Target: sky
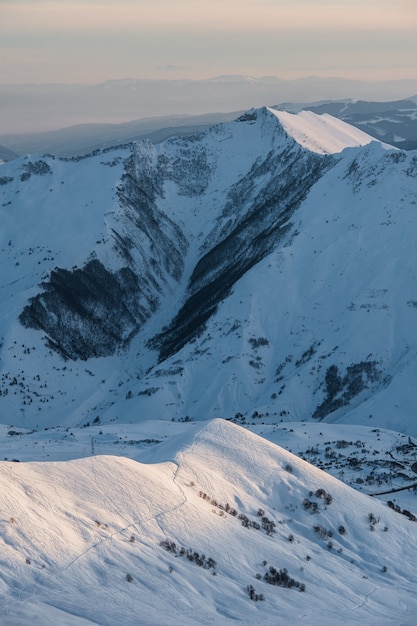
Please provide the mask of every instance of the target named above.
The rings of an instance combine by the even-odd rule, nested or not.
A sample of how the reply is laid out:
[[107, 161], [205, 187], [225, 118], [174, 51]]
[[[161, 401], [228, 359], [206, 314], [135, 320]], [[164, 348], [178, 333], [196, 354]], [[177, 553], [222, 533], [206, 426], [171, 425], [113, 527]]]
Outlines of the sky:
[[127, 78], [186, 78], [199, 79], [232, 74], [259, 76], [270, 75], [288, 79], [315, 75], [376, 80], [417, 78], [417, 0], [42, 0], [0, 0], [0, 83], [97, 83], [108, 79]]

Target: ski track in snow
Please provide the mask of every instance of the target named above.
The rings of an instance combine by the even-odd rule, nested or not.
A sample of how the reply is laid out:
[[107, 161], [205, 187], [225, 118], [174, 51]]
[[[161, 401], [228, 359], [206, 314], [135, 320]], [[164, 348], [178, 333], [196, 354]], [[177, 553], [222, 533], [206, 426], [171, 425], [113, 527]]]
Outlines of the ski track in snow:
[[[177, 505], [144, 518], [139, 518], [131, 522], [121, 529], [115, 531], [93, 543], [84, 550], [78, 554], [63, 567], [49, 574], [45, 579], [45, 583], [58, 578], [69, 569], [77, 562], [92, 551], [98, 549], [105, 544], [112, 542], [113, 538], [123, 534], [132, 529], [136, 528], [139, 523], [143, 524], [150, 521], [155, 520], [162, 530], [159, 519], [170, 513], [175, 511], [185, 504], [187, 498], [182, 487], [178, 484], [177, 479], [179, 468], [179, 464], [173, 462], [175, 466], [172, 481], [176, 486], [181, 495], [182, 499]], [[32, 584], [19, 590], [17, 600], [21, 603], [29, 601], [36, 594], [36, 585]], [[106, 495], [105, 485], [98, 481], [98, 474], [95, 467], [95, 457], [92, 457], [92, 467], [95, 485], [100, 488], [102, 493]], [[10, 606], [17, 598], [9, 597], [5, 611], [6, 616], [10, 613]], [[114, 504], [112, 498], [107, 495], [104, 497]], [[125, 485], [118, 483], [118, 488], [123, 490]]]

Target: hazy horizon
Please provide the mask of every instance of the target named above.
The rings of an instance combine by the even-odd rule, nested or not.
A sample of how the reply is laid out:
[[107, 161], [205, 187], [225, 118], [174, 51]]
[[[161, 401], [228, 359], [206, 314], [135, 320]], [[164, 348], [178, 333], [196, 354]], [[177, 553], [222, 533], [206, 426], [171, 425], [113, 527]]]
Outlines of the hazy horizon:
[[328, 76], [322, 76], [314, 73], [302, 75], [292, 78], [287, 78], [281, 75], [246, 73], [235, 73], [216, 74], [194, 78], [190, 76], [176, 77], [171, 76], [165, 77], [159, 76], [151, 78], [131, 75], [117, 76], [110, 75], [102, 80], [70, 81], [51, 81], [37, 82], [29, 80], [20, 82], [0, 82], [0, 87], [18, 88], [28, 86], [36, 88], [51, 87], [94, 87], [111, 83], [127, 84], [136, 82], [163, 83], [193, 83], [226, 82], [230, 82], [244, 80], [256, 82], [272, 83], [273, 82], [285, 84], [319, 81], [323, 84], [330, 84], [337, 81], [349, 84], [367, 84], [372, 85], [417, 83], [417, 71], [415, 76], [406, 77], [381, 79], [376, 78], [368, 79], [333, 74]]
[[42, 83], [97, 84], [110, 79], [136, 78], [149, 79], [204, 79], [224, 75], [276, 76], [286, 80], [308, 76], [331, 77], [365, 80], [396, 80], [417, 77], [417, 12], [414, 0], [398, 0], [395, 4], [386, 0], [201, 0], [197, 3], [190, 0], [119, 0], [0, 0], [0, 84]]
[[325, 100], [355, 100], [392, 101], [417, 96], [417, 78], [385, 82], [355, 81], [347, 79], [309, 78], [294, 80], [281, 80], [273, 77], [262, 79], [240, 77], [236, 76], [205, 80], [165, 80], [116, 79], [93, 85], [69, 84], [30, 84], [0, 85], [0, 137], [4, 146], [9, 147], [8, 135], [52, 131], [84, 124], [116, 124], [149, 118], [165, 118], [163, 125], [170, 126], [175, 116], [192, 116], [208, 114], [237, 112], [255, 107], [279, 105], [285, 103], [315, 103]]
[[[231, 111], [286, 102], [308, 102], [341, 98], [390, 100], [415, 96], [417, 92], [417, 12], [414, 0], [399, 0], [394, 4], [388, 0], [209, 0], [119, 0], [0, 0], [0, 134], [46, 131], [83, 123], [117, 123], [146, 117]], [[253, 76], [253, 85], [242, 86], [232, 80], [221, 87], [203, 81], [222, 77]], [[99, 89], [100, 84], [120, 80], [115, 89]], [[127, 85], [129, 80], [152, 80], [148, 85]], [[180, 82], [170, 86], [156, 81], [191, 81], [185, 88]], [[278, 80], [267, 82], [259, 79], [270, 76]], [[382, 89], [381, 81], [394, 81]], [[342, 80], [363, 82], [343, 85]]]

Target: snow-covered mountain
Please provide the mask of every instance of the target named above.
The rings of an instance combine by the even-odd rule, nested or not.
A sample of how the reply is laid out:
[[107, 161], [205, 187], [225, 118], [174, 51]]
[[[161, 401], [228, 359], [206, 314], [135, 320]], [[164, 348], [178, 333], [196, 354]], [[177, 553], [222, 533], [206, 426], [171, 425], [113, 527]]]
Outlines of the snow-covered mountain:
[[180, 436], [154, 447], [138, 461], [121, 457], [99, 456], [61, 463], [0, 463], [1, 504], [1, 623], [5, 626], [54, 623], [75, 626], [124, 624], [154, 626], [172, 624], [252, 624], [260, 620], [271, 626], [279, 620], [289, 626], [305, 620], [311, 624], [413, 625], [417, 608], [415, 524], [386, 504], [361, 494], [290, 453], [240, 427], [219, 419], [201, 424], [188, 424]]
[[416, 366], [415, 219], [417, 155], [390, 148], [335, 118], [304, 112], [296, 116], [263, 108], [189, 138], [171, 139], [157, 146], [144, 142], [73, 159], [30, 156], [2, 166], [0, 183], [2, 232], [1, 367], [1, 406], [7, 422], [29, 427], [45, 424], [78, 424], [96, 419], [138, 421], [144, 417], [190, 419], [256, 414], [268, 422], [281, 417], [372, 424], [416, 434], [415, 403], [412, 391]]
[[417, 149], [417, 96], [406, 99], [389, 102], [372, 102], [360, 100], [326, 101], [318, 103], [311, 103], [306, 105], [289, 103], [276, 106], [280, 110], [286, 110], [290, 112], [298, 112], [302, 110], [308, 110], [318, 114], [328, 113], [337, 117], [379, 139], [389, 143], [402, 149], [413, 150]]

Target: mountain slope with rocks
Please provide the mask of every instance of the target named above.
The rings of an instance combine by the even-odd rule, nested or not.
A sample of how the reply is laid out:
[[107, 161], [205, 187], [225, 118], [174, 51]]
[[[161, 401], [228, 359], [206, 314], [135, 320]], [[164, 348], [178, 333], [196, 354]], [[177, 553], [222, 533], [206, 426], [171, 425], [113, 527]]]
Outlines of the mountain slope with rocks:
[[416, 202], [417, 159], [415, 153], [397, 150], [330, 116], [303, 112], [296, 116], [263, 107], [189, 138], [173, 138], [155, 146], [146, 141], [97, 152], [79, 158], [27, 157], [2, 166], [0, 191], [3, 228], [0, 248], [3, 261], [2, 302], [0, 402], [7, 422], [29, 427], [60, 424], [81, 425], [98, 417], [104, 422], [153, 418], [184, 420], [257, 415], [268, 423], [281, 419], [342, 421], [377, 425], [416, 434], [412, 388], [416, 365], [416, 315], [414, 218]]

